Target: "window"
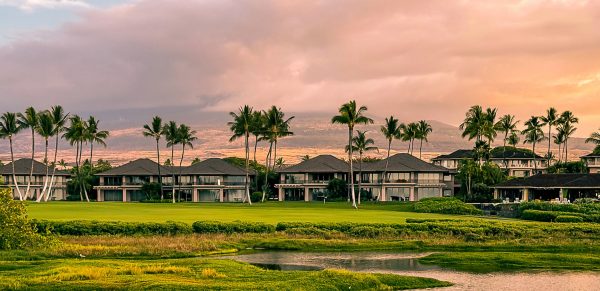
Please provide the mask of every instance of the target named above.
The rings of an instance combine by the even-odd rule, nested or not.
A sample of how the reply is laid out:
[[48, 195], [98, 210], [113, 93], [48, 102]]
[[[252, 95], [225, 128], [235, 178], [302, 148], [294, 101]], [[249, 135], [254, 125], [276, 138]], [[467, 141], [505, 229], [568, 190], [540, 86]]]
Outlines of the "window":
[[122, 177], [104, 177], [104, 185], [113, 186], [117, 186], [122, 185]]
[[[227, 176], [223, 178], [225, 179], [224, 180], [227, 185], [244, 185], [245, 183], [245, 176]], [[249, 178], [249, 184], [250, 182], [250, 176]]]
[[104, 201], [122, 201], [123, 199], [122, 194], [123, 196], [123, 192], [120, 190], [105, 190], [103, 191], [104, 195]]
[[418, 173], [418, 182], [421, 183], [438, 183], [441, 181], [439, 173]]
[[334, 178], [334, 174], [332, 173], [320, 173], [316, 174], [312, 174], [311, 176], [312, 178], [311, 182], [327, 182], [333, 179]]
[[408, 187], [388, 187], [390, 188], [386, 188], [386, 195], [388, 198], [388, 200], [395, 201], [409, 201], [410, 195], [410, 188]]
[[299, 183], [297, 184], [303, 183], [304, 178], [304, 174], [286, 174], [285, 177], [285, 183], [288, 184], [294, 184]]
[[220, 183], [220, 176], [198, 176], [197, 181], [198, 185], [216, 185]]
[[396, 183], [410, 182], [410, 173], [388, 173], [388, 176], [389, 182]]
[[414, 200], [419, 200], [424, 198], [435, 197], [439, 197], [440, 195], [440, 190], [439, 188], [427, 187], [425, 188], [417, 188], [416, 199]]
[[201, 202], [212, 202], [219, 201], [220, 195], [220, 191], [218, 190], [200, 189], [202, 190], [198, 190], [199, 200]]

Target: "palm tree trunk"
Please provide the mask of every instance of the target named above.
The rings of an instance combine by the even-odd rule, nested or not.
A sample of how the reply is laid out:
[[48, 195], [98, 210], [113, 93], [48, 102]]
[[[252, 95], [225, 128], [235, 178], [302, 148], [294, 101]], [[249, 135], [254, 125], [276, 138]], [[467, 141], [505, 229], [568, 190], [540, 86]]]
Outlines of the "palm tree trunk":
[[90, 157], [89, 164], [90, 162], [90, 167], [93, 168], [93, 142], [90, 142]]
[[423, 139], [420, 139], [420, 144], [419, 155], [419, 159], [421, 159], [422, 155], [422, 147]]
[[549, 163], [550, 159], [551, 146], [551, 128], [552, 128], [550, 123], [549, 123], [548, 140], [548, 161]]
[[562, 159], [561, 143], [559, 143], [558, 146], [558, 162], [561, 163]]
[[83, 196], [81, 188], [81, 184], [80, 173], [81, 171], [79, 163], [79, 142], [77, 141], [75, 145], [76, 147], [76, 159], [75, 161], [77, 170], [76, 173], [78, 182], [78, 186], [79, 190], [80, 200], [83, 201]]
[[47, 157], [48, 155], [48, 138], [45, 138], [45, 145], [44, 162], [46, 166], [46, 173], [44, 179], [44, 183], [43, 188], [41, 192], [36, 199], [36, 202], [41, 202], [45, 194], [48, 184], [49, 170]]
[[361, 198], [362, 182], [362, 151], [359, 155], [359, 168], [358, 187], [358, 200], [357, 202], [360, 206], [361, 202]]
[[564, 145], [565, 153], [565, 162], [568, 162], [568, 138], [565, 138], [565, 147]]
[[171, 145], [172, 152], [171, 159], [171, 164], [172, 182], [172, 203], [175, 203], [175, 173], [172, 166], [174, 163], [174, 145], [175, 144]]
[[506, 131], [503, 143], [503, 162], [505, 166], [505, 167], [508, 171], [508, 162], [506, 158], [505, 151], [506, 153], [506, 142], [508, 134], [508, 131]]
[[54, 181], [55, 174], [57, 165], [56, 164], [58, 150], [59, 138], [59, 134], [57, 133], [55, 145], [55, 150], [53, 164], [53, 169], [52, 176], [50, 181], [50, 185], [45, 198], [45, 201], [49, 201], [48, 200], [52, 192], [53, 185]]
[[24, 199], [19, 187], [18, 182], [16, 178], [15, 171], [14, 159], [13, 148], [12, 136], [9, 136], [10, 147], [11, 155], [12, 175], [14, 184], [16, 189], [19, 196], [20, 201], [23, 201]]
[[381, 200], [381, 197], [383, 192], [385, 188], [385, 184], [388, 180], [387, 176], [387, 172], [389, 163], [390, 152], [391, 148], [392, 139], [389, 139], [388, 142], [387, 156], [386, 160], [385, 167], [382, 178], [382, 189], [380, 193], [380, 195], [378, 195], [378, 200]]
[[255, 141], [254, 148], [253, 159], [256, 164], [257, 161], [256, 157], [257, 149], [258, 139], [258, 135], [255, 135]]
[[159, 139], [156, 139], [157, 158], [158, 180], [159, 178], [160, 191], [161, 191], [160, 196], [161, 202], [164, 198], [163, 185], [162, 180], [161, 169], [160, 160], [160, 156]]
[[533, 142], [533, 165], [534, 175], [537, 175], [537, 168], [535, 149], [535, 142]]
[[349, 163], [350, 175], [349, 179], [350, 183], [350, 188], [352, 202], [352, 206], [357, 209], [356, 199], [355, 195], [353, 171], [353, 159], [352, 161], [353, 153], [352, 144], [353, 128], [349, 126], [349, 139], [348, 143], [349, 149]]
[[[80, 180], [81, 180], [81, 186], [83, 190], [83, 192], [87, 202], [90, 202], [86, 187], [85, 186], [84, 179], [83, 175]], [[80, 164], [82, 167], [82, 163], [81, 161], [83, 153], [83, 142], [81, 142], [80, 145]]]
[[245, 183], [245, 188], [246, 196], [250, 205], [252, 204], [250, 197], [249, 188], [249, 133], [245, 133], [245, 149], [246, 165], [245, 163], [246, 168]]
[[272, 165], [273, 169], [273, 173], [275, 170], [275, 165], [277, 161], [277, 137], [274, 142], [274, 152], [272, 161], [273, 161]]
[[181, 196], [182, 178], [182, 164], [184, 156], [185, 150], [185, 143], [182, 143], [182, 154], [180, 159], [179, 168], [179, 172], [178, 179], [179, 177], [178, 190], [178, 201], [181, 202]]
[[32, 149], [31, 162], [31, 166], [29, 176], [27, 183], [27, 186], [25, 195], [25, 199], [28, 199], [29, 197], [31, 182], [31, 181], [33, 177], [33, 172], [35, 153], [35, 130], [32, 126], [31, 130], [32, 136]]
[[262, 194], [262, 201], [264, 202], [266, 194], [266, 190], [268, 185], [268, 178], [270, 166], [270, 159], [272, 151], [273, 143], [274, 142], [270, 142], [269, 150], [267, 154], [265, 165], [266, 165], [265, 176], [265, 180], [263, 189]]

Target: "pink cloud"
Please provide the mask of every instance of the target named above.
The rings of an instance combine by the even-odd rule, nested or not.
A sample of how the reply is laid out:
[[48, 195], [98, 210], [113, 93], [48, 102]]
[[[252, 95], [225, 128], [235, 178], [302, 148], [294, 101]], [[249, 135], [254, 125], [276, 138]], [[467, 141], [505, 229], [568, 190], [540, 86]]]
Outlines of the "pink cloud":
[[0, 107], [9, 110], [20, 110], [31, 103], [40, 108], [60, 103], [73, 110], [109, 110], [113, 108], [157, 108], [173, 105], [193, 106], [201, 110], [229, 111], [247, 102], [261, 108], [275, 103], [289, 111], [335, 111], [339, 104], [353, 97], [368, 105], [373, 113], [380, 116], [395, 114], [404, 119], [436, 119], [455, 124], [459, 123], [467, 107], [475, 103], [498, 107], [501, 113], [515, 113], [522, 119], [541, 113], [549, 106], [571, 110], [581, 117], [579, 135], [585, 135], [600, 125], [600, 34], [600, 4], [594, 1], [358, 1], [178, 1], [154, 0], [103, 10], [85, 11], [79, 21], [68, 24], [55, 31], [40, 33], [35, 40], [14, 42], [0, 48]]

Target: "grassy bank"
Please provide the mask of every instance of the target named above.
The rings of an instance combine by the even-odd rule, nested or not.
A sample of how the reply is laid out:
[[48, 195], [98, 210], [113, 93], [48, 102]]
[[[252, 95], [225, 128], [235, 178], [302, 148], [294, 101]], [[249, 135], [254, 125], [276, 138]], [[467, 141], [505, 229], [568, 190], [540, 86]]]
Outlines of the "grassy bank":
[[276, 271], [264, 270], [248, 264], [225, 260], [199, 259], [176, 259], [155, 261], [135, 260], [64, 259], [66, 260], [6, 262], [0, 262], [0, 289], [67, 290], [129, 289], [163, 290], [216, 289], [231, 290], [247, 289], [262, 290], [286, 290], [300, 287], [305, 290], [393, 290], [449, 286], [449, 283], [432, 279], [392, 275], [355, 273], [338, 270], [310, 271]]
[[348, 203], [338, 202], [329, 202], [325, 204], [316, 202], [288, 202], [256, 203], [251, 206], [239, 203], [182, 203], [172, 204], [105, 202], [92, 203], [72, 202], [53, 202], [49, 203], [28, 203], [27, 207], [30, 218], [52, 220], [69, 220], [82, 219], [106, 221], [153, 222], [176, 221], [190, 223], [199, 220], [233, 221], [237, 220], [263, 222], [275, 224], [284, 221], [331, 222], [391, 223], [398, 223], [403, 222], [408, 218], [429, 218], [442, 219], [446, 218], [465, 219], [471, 219], [473, 216], [457, 216], [426, 213], [406, 212], [411, 209], [410, 203], [391, 203], [387, 204], [363, 203], [359, 210], [352, 209]]
[[436, 265], [446, 268], [462, 271], [480, 273], [521, 271], [525, 270], [529, 271], [542, 270], [546, 271], [550, 270], [555, 271], [565, 270], [586, 271], [600, 271], [600, 258], [598, 254], [566, 253], [555, 252], [549, 253], [542, 252], [538, 253], [534, 252], [455, 252], [449, 253], [435, 253], [424, 258], [418, 259], [420, 263]]

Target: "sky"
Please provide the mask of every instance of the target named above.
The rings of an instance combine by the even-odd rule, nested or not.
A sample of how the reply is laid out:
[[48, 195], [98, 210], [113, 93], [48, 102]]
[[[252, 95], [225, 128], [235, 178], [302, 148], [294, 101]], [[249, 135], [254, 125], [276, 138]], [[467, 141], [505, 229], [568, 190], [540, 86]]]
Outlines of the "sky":
[[468, 107], [475, 104], [497, 107], [500, 115], [511, 113], [523, 121], [533, 115], [542, 115], [548, 107], [573, 111], [580, 119], [576, 136], [587, 136], [600, 126], [600, 1], [566, 0], [542, 1], [421, 0], [417, 1], [373, 0], [301, 0], [297, 1], [275, 0], [133, 0], [129, 1], [39, 0], [0, 0], [0, 111], [21, 111], [26, 107], [46, 108], [58, 103], [71, 112], [140, 112], [158, 114], [166, 108], [190, 108], [199, 113], [207, 111], [232, 111], [245, 103], [263, 109], [273, 104], [292, 112], [335, 112], [339, 105], [351, 99], [369, 107], [369, 113], [382, 118], [393, 114], [403, 120], [436, 120], [455, 125], [460, 123]]

